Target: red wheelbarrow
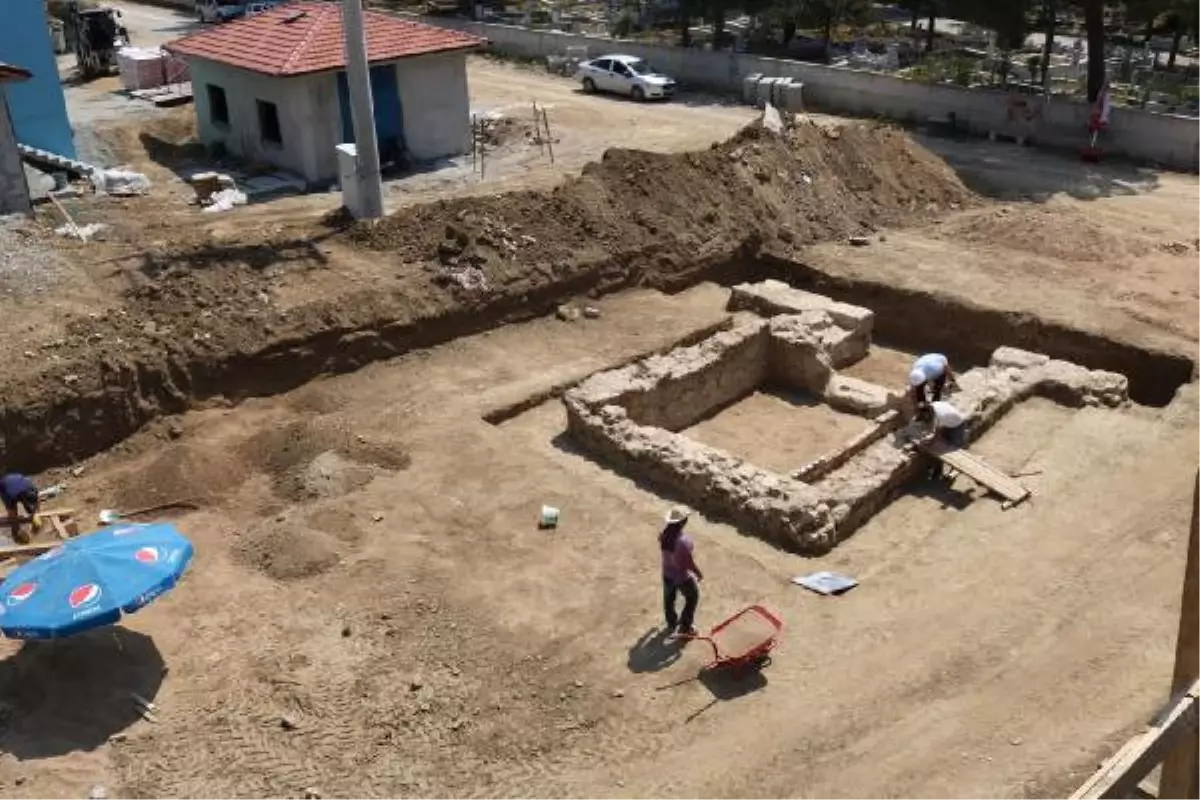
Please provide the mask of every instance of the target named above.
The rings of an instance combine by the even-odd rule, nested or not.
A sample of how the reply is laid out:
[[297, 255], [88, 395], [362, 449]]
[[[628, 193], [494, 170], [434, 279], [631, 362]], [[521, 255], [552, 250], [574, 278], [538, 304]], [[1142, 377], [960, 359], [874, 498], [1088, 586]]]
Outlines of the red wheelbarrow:
[[724, 667], [743, 668], [763, 665], [776, 645], [783, 627], [783, 622], [773, 613], [760, 605], [752, 605], [718, 624], [707, 634], [699, 634], [686, 638], [708, 642], [713, 651], [713, 661], [704, 669], [712, 669]]

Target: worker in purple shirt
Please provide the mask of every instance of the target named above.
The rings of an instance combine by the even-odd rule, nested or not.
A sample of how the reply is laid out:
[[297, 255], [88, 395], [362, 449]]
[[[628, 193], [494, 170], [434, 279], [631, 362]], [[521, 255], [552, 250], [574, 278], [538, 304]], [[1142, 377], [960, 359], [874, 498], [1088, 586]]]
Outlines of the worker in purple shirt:
[[[699, 583], [703, 576], [693, 557], [694, 543], [683, 531], [689, 516], [686, 509], [675, 507], [668, 512], [665, 520], [666, 524], [659, 537], [662, 567], [665, 617], [668, 632], [675, 632], [682, 636], [693, 636], [697, 633], [693, 623], [699, 600]], [[675, 606], [679, 593], [684, 596], [684, 607], [681, 615], [677, 615]]]
[[9, 473], [0, 478], [0, 498], [7, 512], [13, 540], [19, 543], [27, 543], [29, 537], [20, 534], [20, 527], [18, 505], [24, 508], [31, 521], [31, 527], [36, 532], [37, 522], [35, 518], [39, 504], [39, 492], [33, 481], [21, 473]]

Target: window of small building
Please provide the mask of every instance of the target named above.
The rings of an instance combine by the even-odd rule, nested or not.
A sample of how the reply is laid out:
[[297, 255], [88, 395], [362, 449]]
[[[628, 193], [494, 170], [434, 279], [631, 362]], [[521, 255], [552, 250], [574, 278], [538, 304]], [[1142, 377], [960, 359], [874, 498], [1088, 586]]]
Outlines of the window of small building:
[[261, 141], [282, 146], [282, 136], [277, 107], [274, 103], [258, 100], [257, 105]]
[[210, 120], [215, 124], [226, 126], [229, 124], [229, 112], [225, 90], [221, 87], [210, 84], [207, 87]]

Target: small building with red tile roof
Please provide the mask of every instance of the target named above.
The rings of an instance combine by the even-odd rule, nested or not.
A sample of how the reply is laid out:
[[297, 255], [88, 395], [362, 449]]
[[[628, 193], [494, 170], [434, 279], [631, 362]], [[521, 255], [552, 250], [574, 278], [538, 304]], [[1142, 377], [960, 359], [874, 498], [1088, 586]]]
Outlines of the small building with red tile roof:
[[[289, 2], [256, 15], [213, 26], [169, 43], [165, 49], [187, 61], [193, 89], [199, 138], [205, 144], [252, 161], [272, 164], [292, 171], [317, 184], [337, 179], [336, 144], [354, 141], [346, 68], [341, 2]], [[466, 55], [487, 43], [484, 39], [372, 11], [363, 11], [376, 128], [382, 161], [424, 162], [469, 151], [471, 137]]]

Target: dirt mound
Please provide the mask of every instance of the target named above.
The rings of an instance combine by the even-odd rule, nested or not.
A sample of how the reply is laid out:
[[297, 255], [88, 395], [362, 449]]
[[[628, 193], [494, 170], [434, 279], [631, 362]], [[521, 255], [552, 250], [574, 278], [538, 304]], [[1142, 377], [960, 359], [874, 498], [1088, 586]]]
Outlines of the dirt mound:
[[349, 238], [363, 247], [393, 251], [400, 260], [425, 263], [449, 287], [479, 294], [563, 278], [579, 263], [655, 249], [664, 270], [706, 251], [731, 250], [751, 236], [797, 244], [853, 235], [927, 216], [933, 210], [970, 204], [976, 199], [943, 162], [923, 149], [901, 130], [881, 125], [856, 125], [833, 130], [804, 122], [778, 136], [756, 125], [705, 152], [662, 154], [628, 150], [608, 150], [600, 162], [587, 165], [580, 176], [549, 192], [520, 192], [406, 208], [381, 223], [352, 226]]
[[338, 563], [340, 556], [338, 540], [327, 533], [313, 529], [289, 518], [276, 517], [261, 523], [237, 539], [232, 548], [234, 559], [277, 580], [291, 580], [311, 577], [325, 572]]
[[113, 496], [120, 509], [134, 509], [180, 500], [188, 500], [199, 503], [213, 502], [242, 483], [246, 476], [246, 471], [237, 459], [223, 452], [193, 444], [176, 443], [165, 446], [160, 455], [142, 467], [134, 469], [122, 476], [113, 488]]
[[248, 439], [239, 449], [239, 454], [252, 469], [263, 472], [270, 476], [276, 493], [288, 500], [299, 501], [339, 496], [360, 488], [372, 479], [377, 471], [395, 471], [407, 468], [410, 459], [402, 449], [366, 440], [354, 435], [343, 426], [324, 420], [310, 420], [290, 423], [281, 427], [264, 430]]
[[1095, 262], [1119, 260], [1138, 257], [1150, 252], [1151, 244], [1147, 239], [1110, 233], [1104, 225], [1080, 213], [1061, 208], [1048, 208], [1025, 204], [984, 209], [955, 217], [937, 225], [932, 232], [939, 238], [1026, 252], [1042, 257], [1078, 262]]
[[305, 498], [323, 499], [339, 497], [360, 489], [372, 480], [376, 472], [371, 466], [353, 463], [347, 460], [334, 451], [325, 451], [314, 458], [297, 476], [296, 487]]
[[169, 170], [161, 166], [184, 162], [204, 156], [204, 148], [198, 141], [194, 109], [189, 106], [182, 106], [150, 118], [138, 117], [132, 120], [119, 120], [96, 125], [93, 133], [117, 160], [140, 169], [169, 175]]

